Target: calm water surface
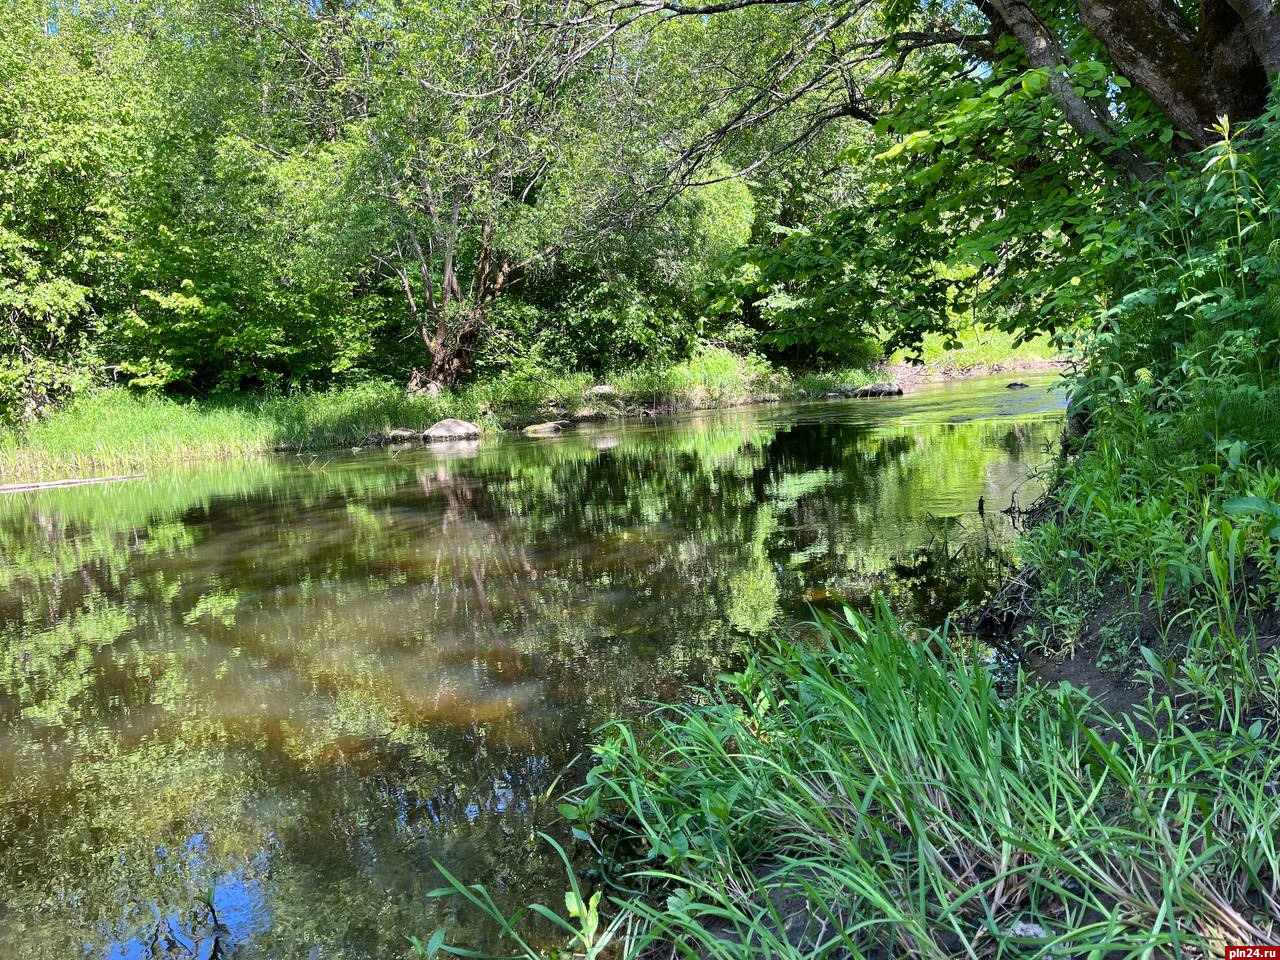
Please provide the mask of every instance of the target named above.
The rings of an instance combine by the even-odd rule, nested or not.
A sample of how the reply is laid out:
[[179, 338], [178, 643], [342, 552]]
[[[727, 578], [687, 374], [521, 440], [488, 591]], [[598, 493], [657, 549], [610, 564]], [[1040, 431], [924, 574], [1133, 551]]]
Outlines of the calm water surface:
[[[1006, 391], [1007, 377], [928, 389], [904, 398], [748, 409], [639, 424], [593, 426], [559, 438], [212, 465], [121, 484], [0, 497], [0, 959], [210, 957], [216, 939], [222, 958], [403, 958], [406, 935], [451, 925], [455, 942], [484, 942], [475, 917], [424, 894], [441, 883], [433, 858], [513, 903], [562, 900], [563, 878], [535, 835], [554, 821], [557, 779], [590, 742], [592, 729], [732, 668], [757, 635], [806, 615], [808, 604], [861, 603], [883, 590], [906, 616], [927, 623], [989, 591], [1006, 559], [1010, 533], [1000, 508], [1032, 499], [1061, 418], [1061, 397], [1040, 377], [1029, 390]], [[221, 931], [199, 902], [212, 889]]]

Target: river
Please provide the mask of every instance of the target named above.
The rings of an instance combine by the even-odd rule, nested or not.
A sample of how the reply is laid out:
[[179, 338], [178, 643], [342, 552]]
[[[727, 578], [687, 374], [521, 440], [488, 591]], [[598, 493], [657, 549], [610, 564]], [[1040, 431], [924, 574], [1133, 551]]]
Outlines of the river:
[[562, 902], [563, 873], [536, 833], [555, 826], [555, 798], [578, 774], [594, 728], [613, 719], [643, 717], [653, 699], [679, 698], [737, 664], [755, 637], [804, 618], [811, 607], [861, 606], [880, 590], [904, 618], [928, 624], [987, 595], [1013, 562], [1006, 506], [1034, 500], [1061, 425], [1063, 400], [1046, 376], [1027, 377], [1030, 389], [1008, 390], [1009, 376], [927, 387], [901, 398], [770, 406], [582, 428], [557, 438], [273, 458], [189, 467], [122, 483], [0, 497], [0, 958], [11, 959], [211, 957], [322, 960], [404, 958], [405, 935], [450, 926], [453, 942], [484, 942], [486, 928], [454, 902], [425, 897], [442, 882], [431, 861], [489, 886], [503, 903]]

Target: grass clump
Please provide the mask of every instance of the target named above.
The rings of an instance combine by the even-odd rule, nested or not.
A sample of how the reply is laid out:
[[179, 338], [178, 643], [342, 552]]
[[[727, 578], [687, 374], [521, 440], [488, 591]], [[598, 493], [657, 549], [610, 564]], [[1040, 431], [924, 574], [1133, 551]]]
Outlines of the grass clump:
[[372, 382], [353, 387], [275, 397], [232, 397], [206, 401], [181, 401], [159, 395], [114, 388], [90, 393], [43, 419], [21, 427], [0, 431], [0, 476], [6, 481], [38, 480], [135, 472], [166, 464], [253, 455], [280, 448], [305, 449], [358, 444], [394, 425], [426, 425], [460, 406], [448, 398], [407, 398], [402, 388], [386, 382]]
[[272, 434], [275, 425], [258, 411], [244, 408], [216, 408], [190, 403], [182, 403], [157, 395], [140, 394], [117, 388], [87, 394], [48, 418], [34, 422], [23, 429], [0, 430], [0, 475], [5, 481], [91, 475], [101, 472], [130, 472], [150, 463], [247, 455], [262, 449]]
[[[1188, 726], [1174, 699], [1153, 696], [1129, 718], [1113, 717], [1076, 689], [1042, 690], [1019, 675], [1003, 686], [974, 646], [947, 629], [925, 635], [901, 626], [883, 605], [870, 617], [847, 612], [847, 623], [820, 620], [817, 639], [773, 641], [696, 705], [662, 707], [649, 738], [621, 725], [599, 746], [585, 787], [562, 809], [611, 865], [613, 922], [594, 929], [629, 932], [630, 955], [696, 958], [1213, 956], [1230, 943], [1271, 943], [1280, 937], [1280, 756], [1274, 720]], [[1273, 656], [1256, 665], [1267, 697], [1276, 697], [1280, 666]], [[592, 955], [578, 930], [573, 955]]]
[[660, 409], [681, 410], [740, 405], [758, 399], [763, 395], [780, 396], [783, 391], [790, 393], [791, 376], [756, 353], [741, 354], [722, 347], [708, 346], [698, 350], [689, 358], [676, 364], [648, 369], [643, 368], [618, 372], [611, 380], [624, 398]]
[[820, 398], [840, 387], [848, 386], [857, 387], [884, 380], [886, 376], [884, 372], [876, 368], [854, 367], [839, 367], [831, 370], [821, 371], [808, 371], [796, 378], [795, 385], [799, 396], [811, 398]]
[[[371, 381], [345, 387], [272, 396], [244, 395], [185, 401], [115, 387], [90, 393], [45, 417], [20, 427], [0, 428], [0, 479], [11, 482], [134, 472], [165, 464], [253, 454], [276, 449], [303, 450], [362, 445], [396, 427], [422, 430], [445, 416], [476, 422], [485, 432], [568, 416], [609, 416], [730, 406], [789, 393], [792, 380], [760, 357], [709, 345], [682, 362], [646, 369], [633, 369], [600, 379], [583, 372], [556, 373], [535, 364], [517, 365], [489, 378], [439, 395], [408, 395], [400, 385], [387, 381]], [[615, 385], [618, 397], [591, 406], [583, 396], [587, 388], [600, 381]]]
[[1224, 122], [1221, 141], [1204, 153], [1201, 174], [1161, 185], [1134, 215], [1131, 247], [1106, 248], [1123, 283], [1114, 303], [1083, 342], [1082, 362], [1072, 385], [1073, 422], [1082, 429], [1071, 460], [1062, 466], [1057, 496], [1047, 519], [1027, 540], [1028, 580], [1035, 586], [1042, 625], [1038, 639], [1050, 649], [1067, 649], [1100, 639], [1094, 613], [1119, 595], [1143, 642], [1185, 684], [1219, 700], [1248, 685], [1247, 675], [1226, 683], [1223, 670], [1247, 671], [1247, 653], [1274, 636], [1280, 596], [1280, 441], [1280, 276], [1276, 133], [1268, 126], [1247, 154]]

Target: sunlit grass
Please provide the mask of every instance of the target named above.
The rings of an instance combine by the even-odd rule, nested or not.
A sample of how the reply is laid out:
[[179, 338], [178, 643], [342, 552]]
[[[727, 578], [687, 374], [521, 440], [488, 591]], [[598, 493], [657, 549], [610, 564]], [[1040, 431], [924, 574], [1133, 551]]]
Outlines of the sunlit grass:
[[[1221, 955], [1224, 943], [1273, 943], [1280, 934], [1280, 800], [1272, 787], [1280, 767], [1273, 721], [1188, 727], [1178, 702], [1155, 694], [1129, 718], [1117, 718], [1073, 689], [1042, 690], [1019, 675], [1003, 690], [978, 648], [947, 630], [924, 635], [898, 624], [883, 606], [872, 616], [819, 624], [816, 638], [768, 643], [696, 705], [663, 707], [651, 736], [622, 724], [594, 751], [597, 764], [563, 811], [611, 862], [608, 916], [590, 932], [597, 939], [626, 930], [636, 955], [712, 958], [921, 957], [1126, 957]], [[1256, 664], [1262, 699], [1275, 696], [1280, 667], [1274, 655]], [[593, 956], [584, 928], [571, 934], [573, 956]], [[540, 953], [512, 940], [524, 956]], [[472, 888], [472, 904], [490, 909]]]
[[20, 433], [15, 430], [0, 431], [0, 476], [6, 481], [129, 472], [151, 463], [245, 455], [265, 448], [275, 425], [251, 409], [211, 407], [113, 389], [85, 396], [50, 418], [35, 423]]
[[[1014, 333], [975, 323], [962, 326], [956, 332], [957, 346], [948, 346], [947, 338], [937, 332], [924, 335], [918, 358], [937, 371], [962, 371], [996, 366], [1015, 367], [1021, 364], [1055, 359], [1059, 352], [1045, 335], [1019, 343]], [[887, 359], [890, 364], [899, 364], [915, 358], [914, 354], [900, 350]]]
[[733, 405], [749, 402], [762, 394], [777, 393], [790, 387], [790, 377], [783, 371], [777, 370], [763, 358], [753, 354], [743, 356], [722, 348], [709, 348], [680, 363], [656, 369], [642, 369], [619, 372], [612, 380], [624, 396], [651, 401], [654, 405], [685, 409]]
[[[842, 384], [858, 386], [886, 378], [876, 369], [852, 367], [796, 376], [758, 356], [708, 346], [680, 363], [618, 371], [606, 377], [541, 370], [519, 370], [435, 396], [407, 396], [400, 383], [373, 381], [334, 389], [273, 396], [239, 396], [187, 401], [115, 388], [90, 394], [24, 429], [0, 429], [0, 480], [11, 483], [136, 472], [164, 464], [248, 455], [278, 449], [297, 451], [360, 445], [394, 427], [422, 429], [443, 418], [452, 416], [477, 423], [485, 432], [520, 426], [538, 420], [582, 415], [619, 416], [643, 409], [663, 412], [734, 406], [763, 399], [817, 398]], [[617, 397], [589, 402], [583, 392], [596, 382], [615, 386]], [[968, 347], [989, 357], [1012, 357], [1000, 344]]]
[[820, 398], [842, 386], [863, 386], [871, 383], [885, 380], [887, 376], [878, 370], [856, 367], [847, 367], [817, 372], [806, 372], [797, 378], [796, 385], [801, 396], [809, 398]]
[[[375, 381], [342, 388], [271, 397], [243, 396], [201, 401], [184, 401], [117, 388], [92, 393], [26, 428], [0, 430], [0, 482], [15, 482], [138, 472], [159, 465], [254, 454], [277, 449], [301, 450], [360, 445], [394, 427], [422, 429], [447, 416], [476, 422], [485, 432], [520, 426], [536, 420], [587, 413], [614, 417], [639, 408], [673, 410], [735, 405], [789, 388], [790, 380], [761, 359], [711, 347], [680, 363], [653, 369], [629, 370], [599, 380], [586, 373], [518, 372], [434, 396], [408, 396], [398, 383]], [[615, 385], [618, 397], [593, 405], [584, 400], [584, 390], [597, 381]]]

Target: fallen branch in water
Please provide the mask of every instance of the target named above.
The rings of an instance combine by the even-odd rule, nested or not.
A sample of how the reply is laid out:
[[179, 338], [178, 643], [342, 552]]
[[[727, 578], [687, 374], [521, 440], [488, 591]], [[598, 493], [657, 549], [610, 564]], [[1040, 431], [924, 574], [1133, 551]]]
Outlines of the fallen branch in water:
[[54, 488], [68, 487], [92, 484], [115, 482], [143, 478], [141, 474], [82, 479], [73, 479], [0, 486], [0, 494]]

